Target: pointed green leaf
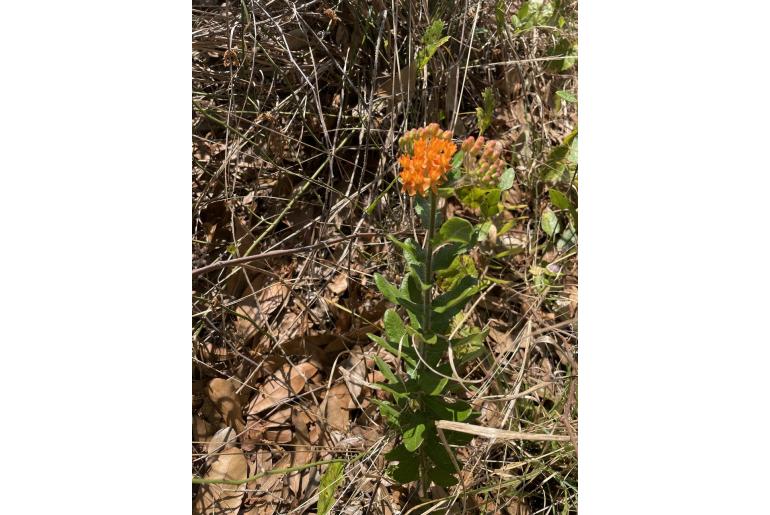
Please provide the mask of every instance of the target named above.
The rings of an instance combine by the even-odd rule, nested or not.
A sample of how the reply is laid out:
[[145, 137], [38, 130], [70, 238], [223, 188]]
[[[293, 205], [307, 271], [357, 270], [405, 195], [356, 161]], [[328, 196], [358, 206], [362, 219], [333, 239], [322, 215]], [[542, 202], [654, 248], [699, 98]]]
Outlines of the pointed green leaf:
[[461, 310], [465, 302], [474, 294], [478, 291], [478, 280], [471, 276], [464, 276], [447, 292], [435, 298], [433, 304], [435, 312], [440, 314], [449, 311], [449, 309], [459, 305]]
[[385, 297], [389, 301], [395, 304], [399, 303], [398, 302], [398, 289], [380, 274], [376, 273], [374, 277], [375, 279], [375, 283], [378, 289]]
[[395, 375], [387, 363], [379, 356], [375, 355], [374, 360], [377, 366], [382, 373], [388, 381], [392, 384], [400, 383], [399, 379]]
[[414, 272], [410, 272], [405, 276], [398, 293], [398, 302], [401, 306], [405, 307], [410, 314], [418, 321], [420, 327], [422, 327], [423, 303], [423, 296], [422, 291], [423, 283]]
[[568, 210], [573, 209], [572, 202], [568, 199], [566, 195], [560, 191], [553, 189], [549, 189], [549, 197], [552, 204], [558, 208]]
[[392, 236], [388, 235], [388, 239], [402, 250], [405, 260], [411, 269], [420, 277], [424, 276], [425, 263], [425, 257], [423, 249], [418, 246], [415, 242], [410, 239], [402, 242]]
[[414, 354], [414, 350], [404, 345], [400, 350], [382, 338], [370, 333], [366, 335], [378, 345], [400, 359], [402, 359], [414, 367], [417, 362], [416, 357]]
[[573, 103], [577, 103], [577, 97], [571, 92], [564, 90], [558, 90], [555, 94], [559, 97], [568, 102]]
[[391, 384], [377, 383], [370, 383], [372, 388], [388, 392], [398, 401], [399, 401], [407, 397], [406, 386], [402, 383]]
[[372, 398], [371, 400], [378, 408], [382, 416], [387, 420], [389, 424], [398, 428], [399, 422], [400, 413], [391, 403], [377, 399]]
[[343, 478], [344, 464], [340, 462], [331, 463], [321, 478], [318, 489], [319, 498], [317, 504], [317, 515], [327, 515], [334, 503], [335, 499], [335, 495], [337, 488], [341, 483]]

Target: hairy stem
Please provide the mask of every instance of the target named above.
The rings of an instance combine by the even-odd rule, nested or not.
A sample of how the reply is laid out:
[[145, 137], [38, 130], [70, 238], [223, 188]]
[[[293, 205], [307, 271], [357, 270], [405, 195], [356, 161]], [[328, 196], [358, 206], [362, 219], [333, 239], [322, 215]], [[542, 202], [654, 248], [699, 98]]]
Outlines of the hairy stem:
[[423, 305], [424, 335], [429, 337], [431, 330], [432, 296], [433, 285], [432, 270], [433, 239], [435, 228], [435, 222], [437, 202], [436, 195], [432, 191], [429, 193], [430, 199], [429, 222], [423, 246], [425, 257], [425, 275], [423, 279], [424, 284], [430, 286], [423, 293]]

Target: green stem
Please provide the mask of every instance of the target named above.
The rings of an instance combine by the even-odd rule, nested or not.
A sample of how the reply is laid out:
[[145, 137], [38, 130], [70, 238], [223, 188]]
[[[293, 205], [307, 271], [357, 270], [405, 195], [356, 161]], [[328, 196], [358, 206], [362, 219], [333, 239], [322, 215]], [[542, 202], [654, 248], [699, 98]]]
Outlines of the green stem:
[[423, 279], [424, 284], [430, 286], [423, 293], [423, 310], [424, 330], [423, 334], [429, 338], [431, 331], [432, 300], [433, 274], [432, 267], [433, 239], [435, 228], [435, 223], [437, 203], [436, 195], [431, 190], [430, 197], [429, 224], [423, 247], [425, 255], [425, 275]]
[[217, 484], [238, 485], [251, 482], [268, 475], [283, 474], [294, 472], [317, 466], [334, 463], [352, 463], [356, 461], [365, 454], [365, 452], [357, 455], [350, 459], [331, 459], [314, 462], [287, 468], [278, 469], [274, 469], [259, 473], [244, 479], [233, 480], [223, 479], [213, 479], [194, 477], [192, 479], [192, 484]]

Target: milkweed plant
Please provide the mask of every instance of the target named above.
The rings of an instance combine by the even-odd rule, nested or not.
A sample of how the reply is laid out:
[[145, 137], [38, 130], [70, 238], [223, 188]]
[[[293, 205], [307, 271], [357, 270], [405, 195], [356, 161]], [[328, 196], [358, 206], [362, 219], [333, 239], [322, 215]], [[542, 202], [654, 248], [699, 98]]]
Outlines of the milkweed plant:
[[[503, 148], [499, 141], [468, 137], [458, 150], [452, 134], [434, 123], [408, 132], [399, 139], [400, 180], [404, 193], [414, 197], [415, 210], [426, 230], [422, 245], [410, 238], [403, 242], [389, 235], [390, 241], [402, 250], [406, 265], [405, 276], [398, 287], [379, 274], [375, 274], [376, 286], [386, 299], [402, 309], [388, 309], [383, 316], [383, 336], [367, 335], [377, 344], [395, 357], [400, 369], [397, 373], [378, 355], [374, 361], [387, 381], [374, 386], [390, 394], [393, 400], [375, 400], [382, 416], [400, 435], [400, 442], [385, 457], [391, 462], [387, 474], [401, 484], [419, 480], [423, 490], [432, 482], [445, 488], [457, 483], [461, 465], [453, 448], [468, 444], [473, 436], [463, 433], [437, 430], [436, 421], [472, 422], [477, 416], [469, 403], [459, 398], [461, 392], [469, 389], [456, 371], [482, 353], [487, 331], [463, 326], [463, 310], [484, 285], [477, 274], [467, 273], [468, 252], [489, 236], [493, 216], [500, 212], [501, 193], [512, 186], [514, 170], [507, 167], [501, 156]], [[438, 198], [453, 195], [467, 206], [479, 209], [481, 222], [476, 225], [461, 217], [452, 217], [443, 222], [437, 207]]]

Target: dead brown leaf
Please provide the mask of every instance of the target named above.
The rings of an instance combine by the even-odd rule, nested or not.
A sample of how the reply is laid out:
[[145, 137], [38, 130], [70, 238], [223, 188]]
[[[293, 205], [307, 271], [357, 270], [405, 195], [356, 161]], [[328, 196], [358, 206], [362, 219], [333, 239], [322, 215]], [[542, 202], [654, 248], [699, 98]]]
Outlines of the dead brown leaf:
[[331, 429], [335, 429], [341, 431], [347, 431], [349, 424], [349, 413], [347, 406], [352, 403], [349, 391], [347, 387], [343, 382], [335, 385], [330, 389], [321, 405], [321, 410], [327, 425]]
[[209, 437], [215, 433], [215, 429], [213, 425], [209, 422], [200, 416], [194, 415], [193, 418], [193, 438], [194, 442], [202, 442], [206, 441]]
[[219, 452], [226, 448], [234, 447], [236, 436], [235, 430], [229, 426], [218, 430], [208, 442], [206, 451], [209, 456], [209, 459], [214, 459]]
[[[255, 496], [250, 497], [245, 503], [247, 505], [243, 515], [271, 515], [278, 509], [279, 505], [274, 499], [280, 492], [280, 485], [276, 489], [276, 483], [272, 480], [272, 476], [263, 476], [246, 485], [249, 492], [260, 492]], [[262, 448], [257, 450], [252, 461], [249, 462], [249, 477], [269, 471], [273, 468], [272, 457], [272, 453], [267, 449]]]
[[244, 424], [241, 405], [234, 386], [231, 381], [220, 378], [210, 380], [207, 390], [209, 398], [224, 420], [226, 424], [233, 428], [239, 433], [244, 430]]
[[305, 362], [295, 366], [288, 364], [284, 365], [280, 370], [276, 371], [250, 403], [248, 410], [249, 416], [253, 416], [259, 413], [275, 406], [295, 395], [301, 392], [308, 380], [314, 376], [318, 370], [316, 366], [309, 362]]
[[[308, 425], [309, 419], [306, 413], [295, 410], [292, 414], [292, 423], [295, 428], [295, 435], [294, 440], [295, 446], [295, 450], [291, 455], [292, 459], [291, 466], [302, 466], [312, 461], [314, 453], [310, 445]], [[296, 497], [300, 499], [305, 498], [312, 474], [315, 472], [314, 469], [306, 469], [290, 473], [288, 477], [289, 483], [289, 487]]]
[[339, 274], [331, 281], [326, 286], [330, 291], [336, 295], [340, 295], [347, 290], [349, 285], [348, 276], [345, 272]]
[[260, 309], [262, 315], [266, 317], [273, 313], [284, 301], [290, 290], [288, 286], [281, 282], [276, 282], [261, 290], [258, 296], [258, 301]]
[[355, 345], [351, 350], [348, 356], [340, 365], [340, 370], [351, 397], [346, 408], [352, 409], [358, 406], [352, 399], [359, 399], [366, 381], [366, 362], [360, 345]]
[[[193, 505], [193, 515], [235, 515], [241, 506], [246, 484], [238, 485], [216, 484], [205, 484], [200, 486]], [[241, 480], [247, 478], [247, 461], [242, 451], [237, 448], [230, 448], [224, 450], [211, 464], [204, 477], [206, 479]]]

